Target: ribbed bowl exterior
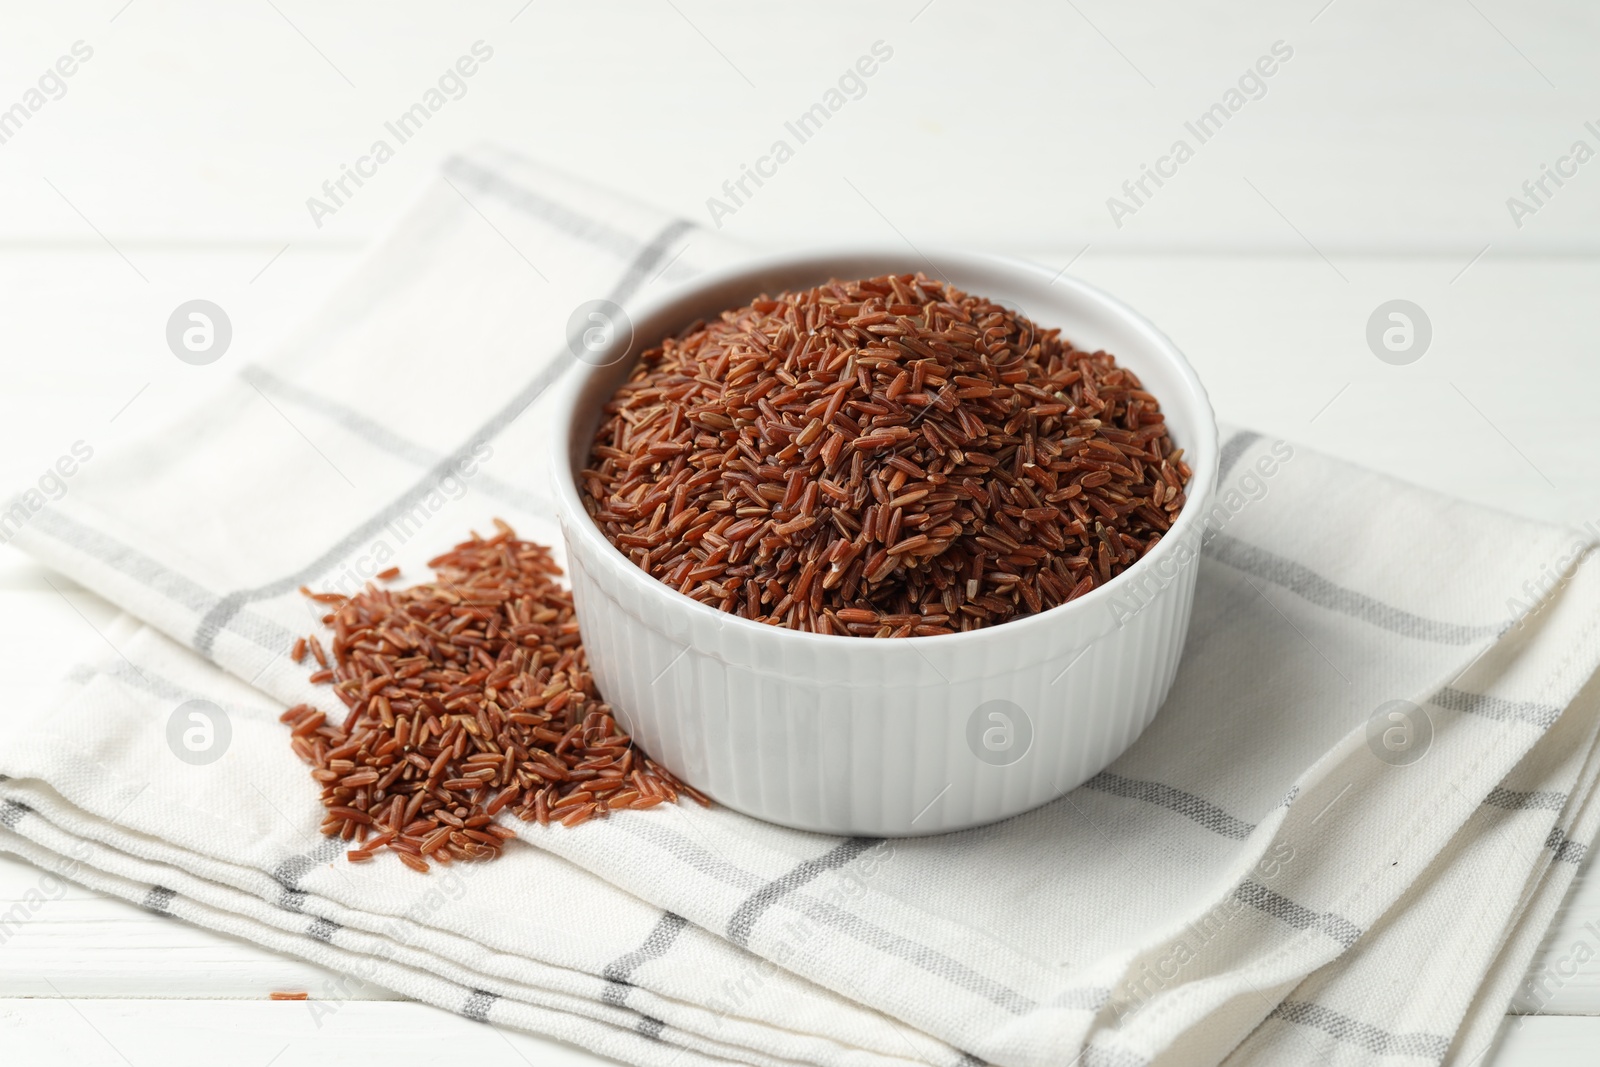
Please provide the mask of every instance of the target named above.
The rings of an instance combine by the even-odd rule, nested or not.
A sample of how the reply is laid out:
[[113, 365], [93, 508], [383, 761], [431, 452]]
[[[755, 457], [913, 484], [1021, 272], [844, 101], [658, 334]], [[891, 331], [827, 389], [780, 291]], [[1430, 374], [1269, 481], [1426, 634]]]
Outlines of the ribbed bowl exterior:
[[[1167, 339], [1107, 296], [1074, 282], [1070, 299], [1098, 301], [1142, 329], [1101, 343], [1121, 359], [1141, 342], [1165, 350], [1126, 359], [1159, 397], [1195, 471], [1184, 513], [1169, 536], [1129, 571], [1084, 598], [1032, 617], [973, 632], [929, 638], [869, 639], [803, 634], [738, 618], [693, 601], [642, 573], [605, 539], [581, 507], [573, 474], [586, 454], [600, 405], [626, 373], [627, 364], [587, 369], [567, 399], [570, 423], [557, 428], [556, 484], [579, 623], [598, 687], [646, 752], [720, 803], [755, 817], [804, 830], [857, 835], [921, 835], [986, 824], [1043, 804], [1096, 774], [1135, 741], [1165, 700], [1176, 674], [1190, 617], [1201, 529], [1216, 466], [1216, 428], [1199, 383]], [[917, 268], [892, 252], [821, 257], [795, 256], [716, 276], [641, 314], [637, 329], [646, 340], [674, 332], [686, 322], [783, 286]], [[1040, 283], [1040, 269], [989, 257], [968, 257], [955, 269], [938, 259], [958, 286], [999, 299], [1023, 297]], [[1054, 306], [1027, 312], [1085, 346]], [[1151, 374], [1150, 358], [1176, 361], [1175, 374]]]
[[[1165, 700], [1182, 652], [1196, 572], [1191, 564], [1120, 626], [1106, 616], [1063, 616], [1019, 639], [1004, 625], [970, 633], [932, 657], [899, 640], [850, 639], [849, 645], [818, 648], [777, 627], [757, 634], [726, 625], [717, 612], [685, 610], [686, 604], [646, 595], [619, 570], [633, 566], [568, 535], [570, 573], [583, 636], [597, 683], [644, 750], [721, 803], [759, 818], [803, 829], [845, 834], [892, 835], [935, 833], [991, 822], [1045, 803], [1097, 773], [1132, 743]], [[994, 749], [985, 748], [981, 734], [990, 730]], [[968, 736], [977, 713], [979, 741]]]

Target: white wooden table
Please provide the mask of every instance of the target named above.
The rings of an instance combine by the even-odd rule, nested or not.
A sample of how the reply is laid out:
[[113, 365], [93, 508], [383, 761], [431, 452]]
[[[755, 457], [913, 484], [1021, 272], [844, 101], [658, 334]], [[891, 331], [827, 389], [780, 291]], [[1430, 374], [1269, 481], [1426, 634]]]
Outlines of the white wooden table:
[[[975, 10], [951, 0], [800, 4], [780, 13], [706, 0], [640, 0], [603, 13], [516, 0], [462, 6], [107, 0], [0, 12], [0, 113], [81, 40], [92, 52], [0, 146], [0, 487], [28, 483], [80, 438], [110, 452], [204, 394], [230, 365], [269, 350], [346, 270], [453, 149], [489, 138], [709, 223], [707, 203], [880, 40], [893, 52], [824, 128], [722, 222], [727, 233], [761, 243], [848, 238], [1016, 251], [1106, 286], [1152, 316], [1194, 360], [1222, 416], [1447, 492], [1548, 520], [1600, 524], [1600, 388], [1588, 311], [1600, 281], [1600, 163], [1560, 164], [1578, 138], [1600, 150], [1595, 68], [1600, 12], [1585, 5], [1436, 0], [1397, 11], [1369, 0], [1116, 6], [1102, 0]], [[321, 990], [330, 973], [71, 888], [0, 941], [0, 1041], [9, 1062], [281, 1064], [465, 1057], [484, 1063], [597, 1061], [582, 1050], [480, 1026], [367, 988], [319, 1028], [303, 1004], [269, 1002], [270, 991]], [[1599, 878], [1586, 868], [1535, 967], [1550, 995], [1520, 1002], [1492, 1065], [1591, 1064], [1600, 1033], [1600, 957]], [[45, 706], [49, 680], [94, 646], [93, 604], [7, 548], [0, 550], [0, 657], [8, 690], [0, 725]], [[494, 50], [465, 88], [317, 227], [306, 204], [478, 40]], [[163, 326], [175, 305], [199, 296], [221, 303], [234, 323], [233, 351], [212, 369], [182, 365], [166, 349]], [[1380, 362], [1364, 339], [1371, 312], [1396, 297], [1423, 307], [1434, 333], [1427, 354], [1407, 366]], [[1204, 144], [1186, 129], [1280, 40], [1293, 52]], [[41, 883], [32, 867], [0, 860], [0, 915]], [[1522, 188], [1545, 164], [1577, 170], [1533, 201]], [[1172, 173], [1133, 201], [1121, 188], [1148, 164]], [[1160, 162], [1180, 136], [1196, 148], [1181, 165]], [[1109, 196], [1137, 208], [1113, 221]], [[1512, 219], [1510, 196], [1537, 208]]]

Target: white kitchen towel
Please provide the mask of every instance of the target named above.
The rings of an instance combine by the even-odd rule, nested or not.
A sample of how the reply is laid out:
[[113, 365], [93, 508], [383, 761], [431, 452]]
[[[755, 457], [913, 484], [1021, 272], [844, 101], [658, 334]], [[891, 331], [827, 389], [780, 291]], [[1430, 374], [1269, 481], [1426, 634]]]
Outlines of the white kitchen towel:
[[[286, 651], [320, 616], [296, 587], [349, 588], [391, 563], [418, 579], [429, 556], [500, 514], [531, 539], [557, 543], [544, 492], [540, 395], [572, 360], [564, 340], [571, 311], [595, 297], [619, 302], [742, 254], [706, 231], [488, 149], [459, 158], [359, 274], [280, 353], [240, 370], [218, 399], [135, 450], [96, 458], [55, 503], [20, 496], [8, 512], [19, 546], [130, 613], [108, 637], [116, 652], [76, 671], [58, 708], [0, 753], [0, 845], [97, 888], [297, 954], [482, 1020], [550, 1032], [626, 1060], [1043, 1065], [1426, 1061], [1480, 1053], [1593, 830], [1597, 701], [1585, 690], [1600, 663], [1600, 579], [1579, 535], [1440, 497], [1246, 431], [1229, 431], [1200, 568], [1188, 648], [1170, 699], [1144, 736], [1103, 774], [1041, 809], [988, 828], [911, 841], [840, 840], [772, 827], [722, 809], [656, 807], [567, 830], [508, 822], [523, 841], [496, 863], [417, 876], [388, 855], [361, 867], [343, 862], [341, 843], [317, 838], [319, 795], [275, 718], [284, 704], [328, 701]], [[215, 762], [191, 765], [167, 745], [174, 711], [196, 697], [224, 708], [231, 734]], [[308, 1011], [338, 1006], [338, 989], [314, 992]]]

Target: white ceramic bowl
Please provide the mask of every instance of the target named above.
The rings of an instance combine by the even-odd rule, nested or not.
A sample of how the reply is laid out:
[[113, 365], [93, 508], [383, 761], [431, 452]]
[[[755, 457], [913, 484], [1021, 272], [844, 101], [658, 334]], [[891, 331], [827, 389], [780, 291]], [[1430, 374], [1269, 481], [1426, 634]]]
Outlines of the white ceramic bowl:
[[600, 410], [644, 350], [689, 324], [768, 293], [844, 279], [928, 269], [923, 258], [896, 250], [790, 253], [703, 276], [631, 312], [634, 339], [626, 355], [603, 351], [570, 373], [554, 406], [553, 476], [579, 620], [598, 687], [645, 750], [689, 783], [730, 808], [786, 826], [838, 834], [909, 835], [948, 831], [998, 820], [1045, 803], [1097, 773], [1133, 743], [1163, 702], [1174, 679], [1189, 621], [1199, 543], [1218, 468], [1217, 429], [1208, 398], [1188, 362], [1161, 332], [1125, 305], [1092, 287], [1025, 262], [987, 255], [935, 255], [938, 272], [959, 288], [1005, 303], [1084, 348], [1109, 350], [1160, 399], [1173, 438], [1193, 468], [1187, 503], [1167, 537], [1121, 576], [1076, 600], [1033, 616], [968, 633], [900, 639], [872, 639], [804, 633], [753, 622], [699, 603], [643, 573], [606, 539], [584, 509], [575, 475], [585, 464]]

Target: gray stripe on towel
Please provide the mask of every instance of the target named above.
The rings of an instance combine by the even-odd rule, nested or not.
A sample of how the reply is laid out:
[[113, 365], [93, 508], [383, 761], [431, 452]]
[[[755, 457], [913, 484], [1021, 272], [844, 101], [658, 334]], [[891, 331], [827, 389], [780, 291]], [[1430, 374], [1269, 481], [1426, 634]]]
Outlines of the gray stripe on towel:
[[1034, 1001], [939, 951], [878, 927], [856, 915], [830, 904], [800, 894], [792, 898], [791, 905], [812, 920], [835, 929], [859, 943], [909, 963], [957, 988], [987, 1000], [1015, 1015], [1025, 1014], [1036, 1006]]
[[[383, 451], [419, 466], [432, 467], [443, 458], [435, 450], [404, 437], [354, 408], [276, 376], [259, 365], [251, 365], [241, 370], [240, 375], [263, 391], [279, 399], [316, 413]], [[480, 470], [472, 477], [472, 485], [491, 497], [533, 513], [552, 513], [553, 503]]]
[[1339, 1041], [1353, 1045], [1377, 1056], [1407, 1056], [1441, 1061], [1449, 1050], [1450, 1039], [1446, 1036], [1422, 1032], [1394, 1033], [1311, 1002], [1283, 1001], [1268, 1017], [1320, 1030]]
[[[1035, 1006], [1032, 1000], [943, 953], [883, 929], [850, 912], [803, 894], [792, 894], [786, 904], [814, 922], [827, 927], [863, 945], [902, 960], [962, 990], [985, 999], [1015, 1014], [1024, 1014]], [[697, 873], [747, 892], [755, 892], [764, 884], [757, 876], [732, 865], [679, 834], [651, 820], [627, 820], [616, 823], [617, 828], [656, 847]]]
[[739, 905], [728, 922], [726, 935], [730, 941], [742, 947], [747, 947], [755, 926], [762, 916], [781, 899], [825, 873], [847, 865], [868, 849], [880, 844], [882, 839], [850, 838], [840, 843], [821, 856], [801, 861], [782, 876], [766, 883]]
[[1429, 702], [1440, 708], [1483, 716], [1499, 721], [1521, 721], [1547, 730], [1560, 716], [1562, 709], [1556, 706], [1524, 701], [1514, 701], [1492, 696], [1472, 693], [1446, 687], [1430, 698]]
[[1245, 430], [1235, 434], [1221, 447], [1217, 480], [1220, 485], [1245, 451], [1257, 441], [1261, 439], [1261, 433]]
[[[170, 601], [200, 615], [213, 609], [221, 598], [188, 578], [102, 532], [85, 525], [67, 515], [52, 511], [42, 511], [28, 529], [50, 538], [121, 573]], [[261, 647], [277, 653], [284, 650], [298, 635], [253, 612], [241, 611], [230, 628]]]
[[141, 907], [156, 914], [168, 915], [171, 902], [177, 895], [175, 890], [164, 886], [156, 885], [149, 890], [141, 903]]
[[467, 998], [460, 1010], [462, 1016], [477, 1022], [487, 1022], [489, 1012], [493, 1004], [501, 997], [497, 994], [482, 990], [475, 990]]
[[669, 950], [687, 923], [686, 918], [671, 912], [665, 912], [638, 948], [617, 958], [603, 968], [600, 976], [608, 982], [602, 993], [602, 1002], [618, 1007], [624, 1006], [631, 986], [631, 976], [636, 969], [648, 961], [660, 958]]
[[1561, 827], [1552, 827], [1543, 846], [1552, 850], [1556, 862], [1579, 864], [1586, 857], [1587, 844], [1569, 838]]
[[693, 224], [681, 219], [670, 222], [655, 236], [638, 257], [633, 260], [609, 296], [611, 300], [620, 304], [631, 298], [649, 279], [650, 271], [654, 270], [666, 254], [684, 234], [693, 229]]
[[1561, 811], [1565, 806], [1568, 798], [1566, 793], [1557, 791], [1514, 792], [1498, 786], [1485, 798], [1483, 804], [1507, 810], [1548, 810]]
[[[533, 403], [573, 364], [565, 350], [551, 359], [538, 374], [454, 450], [428, 470], [403, 493], [346, 534], [343, 538], [294, 573], [250, 589], [236, 590], [225, 595], [201, 618], [191, 642], [195, 650], [211, 659], [216, 638], [224, 628], [233, 629], [233, 619], [246, 604], [286, 593], [322, 574], [398, 516], [423, 500], [444, 476], [455, 470], [457, 462], [468, 457], [476, 445], [493, 438]], [[628, 266], [611, 297], [626, 296], [638, 283], [637, 278], [655, 264], [686, 224], [679, 219], [667, 225]]]
[[696, 873], [741, 890], [752, 893], [764, 883], [760, 877], [735, 866], [682, 835], [653, 820], [618, 820], [615, 824], [618, 829], [659, 849]]
[[1106, 1006], [1111, 1000], [1111, 990], [1106, 987], [1076, 987], [1051, 997], [1048, 1003], [1050, 1007], [1087, 1011], [1097, 1011]]
[[645, 244], [635, 235], [579, 213], [569, 206], [532, 191], [506, 178], [499, 173], [456, 154], [441, 166], [441, 172], [476, 191], [494, 196], [510, 206], [556, 230], [624, 260], [639, 256]]
[[20, 801], [7, 799], [0, 803], [0, 823], [8, 829], [14, 830], [24, 815], [33, 810], [28, 805]]
[[276, 714], [264, 708], [215, 701], [202, 692], [185, 687], [153, 671], [135, 669], [129, 662], [115, 662], [102, 667], [80, 664], [69, 669], [67, 679], [74, 684], [84, 685], [98, 677], [110, 678], [122, 685], [168, 700], [178, 701], [201, 700], [216, 704], [228, 713], [258, 718], [276, 718]]
[[307, 873], [318, 865], [329, 862], [343, 853], [347, 845], [339, 837], [325, 837], [305, 853], [289, 857], [276, 865], [268, 874], [281, 885], [278, 906], [293, 912], [301, 912], [307, 894], [299, 889], [299, 881]]
[[[412, 495], [420, 499], [458, 457], [453, 455], [437, 463], [413, 490], [392, 503], [387, 510], [357, 529], [315, 563], [287, 581], [221, 596], [103, 533], [47, 509], [35, 516], [30, 527], [124, 574], [167, 599], [202, 615], [190, 644], [209, 660], [217, 634], [223, 627], [274, 653], [281, 652], [296, 635], [244, 609], [244, 603], [287, 591], [325, 571], [329, 563], [348, 552], [397, 513], [413, 505]], [[640, 279], [690, 225], [682, 220], [673, 220], [648, 243], [629, 237], [626, 255], [633, 256], [613, 292], [629, 295], [637, 288]], [[493, 435], [531, 403], [563, 370], [567, 363], [559, 357], [486, 425], [482, 432]], [[575, 237], [610, 228], [562, 207], [561, 218], [576, 225]], [[596, 241], [597, 247], [608, 247], [602, 239]]]
[[198, 613], [210, 609], [217, 596], [186, 576], [170, 570], [162, 564], [105, 533], [83, 524], [53, 509], [44, 509], [35, 516], [30, 526], [156, 591], [172, 602]]
[[1084, 1067], [1144, 1067], [1150, 1060], [1138, 1054], [1127, 1050], [1109, 1048], [1101, 1045], [1089, 1044], [1083, 1050], [1077, 1063]]
[[1479, 626], [1444, 622], [1417, 615], [1337, 584], [1307, 567], [1270, 551], [1249, 544], [1225, 533], [1218, 532], [1207, 541], [1204, 553], [1218, 562], [1285, 588], [1313, 604], [1403, 636], [1441, 644], [1465, 645], [1500, 633], [1500, 626]]
[[1347, 919], [1333, 913], [1317, 913], [1254, 881], [1245, 881], [1234, 890], [1234, 897], [1242, 903], [1250, 905], [1298, 930], [1317, 929], [1346, 948], [1352, 947], [1361, 935], [1362, 930]]
[[1126, 798], [1140, 800], [1175, 812], [1222, 836], [1238, 840], [1245, 839], [1255, 829], [1254, 825], [1237, 818], [1211, 802], [1197, 795], [1159, 783], [1128, 778], [1109, 772], [1102, 772], [1083, 784], [1085, 788]]

